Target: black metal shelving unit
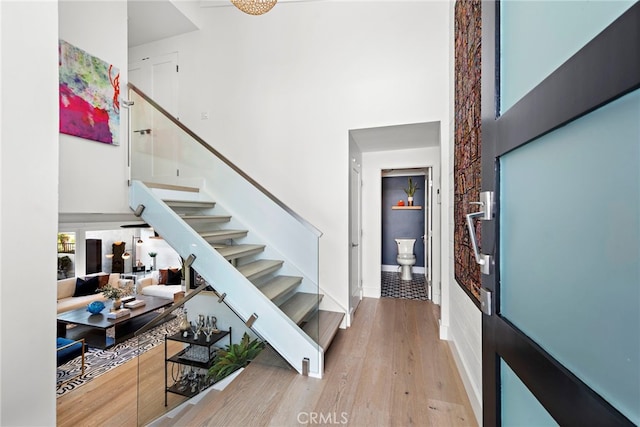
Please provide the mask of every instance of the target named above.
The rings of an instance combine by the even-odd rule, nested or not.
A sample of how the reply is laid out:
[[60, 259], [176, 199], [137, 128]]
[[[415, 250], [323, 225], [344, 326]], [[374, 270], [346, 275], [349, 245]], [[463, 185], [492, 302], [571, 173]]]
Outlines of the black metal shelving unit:
[[[165, 408], [168, 404], [167, 397], [167, 393], [172, 393], [181, 395], [190, 398], [212, 385], [212, 383], [199, 383], [194, 389], [193, 384], [186, 385], [181, 383], [179, 379], [172, 376], [173, 384], [169, 385], [169, 367], [170, 363], [175, 364], [172, 368], [175, 366], [188, 366], [192, 369], [196, 369], [203, 370], [206, 379], [206, 371], [213, 365], [217, 351], [215, 344], [227, 336], [229, 337], [229, 346], [232, 342], [231, 327], [227, 330], [223, 330], [212, 334], [209, 341], [206, 340], [206, 336], [200, 332], [198, 339], [194, 339], [193, 334], [190, 332], [187, 337], [184, 337], [182, 331], [172, 335], [165, 335]], [[176, 341], [189, 345], [174, 355], [168, 356], [167, 341]], [[196, 347], [207, 349], [203, 353], [209, 357], [203, 357], [197, 360], [189, 356]]]

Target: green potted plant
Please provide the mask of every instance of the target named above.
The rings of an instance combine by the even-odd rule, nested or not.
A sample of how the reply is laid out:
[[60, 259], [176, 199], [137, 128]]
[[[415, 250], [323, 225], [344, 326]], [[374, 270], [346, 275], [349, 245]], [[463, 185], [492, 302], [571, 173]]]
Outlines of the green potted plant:
[[119, 309], [121, 305], [121, 298], [123, 295], [123, 290], [119, 288], [114, 287], [110, 285], [108, 285], [102, 289], [102, 293], [104, 297], [113, 300], [113, 305], [112, 309], [115, 310]]
[[58, 279], [63, 279], [69, 277], [73, 274], [71, 270], [73, 266], [73, 263], [70, 257], [66, 255], [58, 258]]
[[152, 270], [154, 270], [155, 271], [157, 267], [156, 264], [156, 259], [157, 253], [155, 252], [149, 252], [148, 254], [152, 259]]
[[415, 192], [418, 188], [417, 183], [413, 184], [412, 177], [408, 177], [408, 188], [405, 188], [404, 190], [408, 197], [408, 206], [413, 206], [413, 199]]
[[258, 339], [250, 340], [249, 335], [245, 332], [240, 343], [238, 344], [227, 345], [225, 350], [219, 350], [214, 363], [208, 371], [208, 377], [213, 377], [214, 382], [219, 381], [239, 369], [247, 366], [260, 352], [264, 347], [264, 343]]

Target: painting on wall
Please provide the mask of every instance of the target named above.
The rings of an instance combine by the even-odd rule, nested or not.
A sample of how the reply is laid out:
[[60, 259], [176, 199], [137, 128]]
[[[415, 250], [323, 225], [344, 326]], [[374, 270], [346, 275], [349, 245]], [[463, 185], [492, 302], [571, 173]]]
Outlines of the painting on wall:
[[59, 40], [59, 97], [60, 119], [60, 133], [71, 135], [112, 145], [119, 145], [120, 114], [119, 99], [119, 69], [108, 63], [62, 40]]
[[[455, 91], [454, 100], [455, 108], [454, 188], [454, 268], [456, 281], [466, 292], [475, 304], [479, 305], [481, 281], [479, 267], [475, 261], [472, 245], [466, 223], [466, 214], [476, 211], [477, 207], [470, 203], [479, 201], [479, 195], [481, 187], [481, 118], [480, 114], [481, 90], [481, 0], [457, 0], [455, 6]], [[476, 221], [476, 235], [480, 245], [481, 237], [481, 221]]]

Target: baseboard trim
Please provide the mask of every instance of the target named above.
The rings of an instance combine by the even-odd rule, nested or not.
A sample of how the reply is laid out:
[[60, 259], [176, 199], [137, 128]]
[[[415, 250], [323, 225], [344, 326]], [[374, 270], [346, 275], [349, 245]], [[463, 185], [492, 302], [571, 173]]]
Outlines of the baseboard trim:
[[[399, 266], [397, 265], [381, 265], [381, 271], [386, 272], [399, 272]], [[413, 266], [411, 271], [415, 274], [426, 274], [426, 270], [425, 267], [417, 267]]]
[[439, 336], [441, 340], [449, 340], [449, 330], [448, 326], [443, 325], [441, 319], [438, 320], [439, 324]]
[[[449, 340], [448, 343], [464, 387], [468, 397], [478, 425], [482, 425], [482, 398], [481, 394], [477, 393], [473, 385], [458, 351], [454, 340]], [[441, 335], [442, 333], [442, 325], [441, 327]]]
[[381, 290], [380, 288], [368, 287], [363, 287], [362, 289], [363, 293], [363, 297], [370, 298], [375, 298], [379, 299], [381, 296]]

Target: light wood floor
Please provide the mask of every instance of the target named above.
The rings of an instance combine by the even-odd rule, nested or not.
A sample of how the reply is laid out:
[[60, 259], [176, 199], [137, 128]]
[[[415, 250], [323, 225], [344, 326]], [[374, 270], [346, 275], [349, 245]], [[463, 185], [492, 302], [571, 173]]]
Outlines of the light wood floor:
[[[428, 302], [384, 298], [362, 300], [351, 328], [339, 331], [325, 357], [325, 377], [321, 380], [302, 376], [275, 363], [254, 362], [227, 388], [214, 396], [198, 409], [187, 412], [166, 425], [193, 426], [286, 426], [339, 424], [357, 426], [475, 426], [476, 422], [447, 343], [438, 339], [438, 307]], [[135, 426], [138, 422], [136, 416], [136, 381], [138, 362], [132, 361], [58, 399], [58, 426]], [[147, 384], [158, 383], [161, 391], [163, 386], [162, 356], [149, 353], [141, 363]], [[148, 422], [164, 409], [162, 391], [151, 393], [140, 404], [141, 418]], [[151, 351], [164, 351], [161, 346]]]

